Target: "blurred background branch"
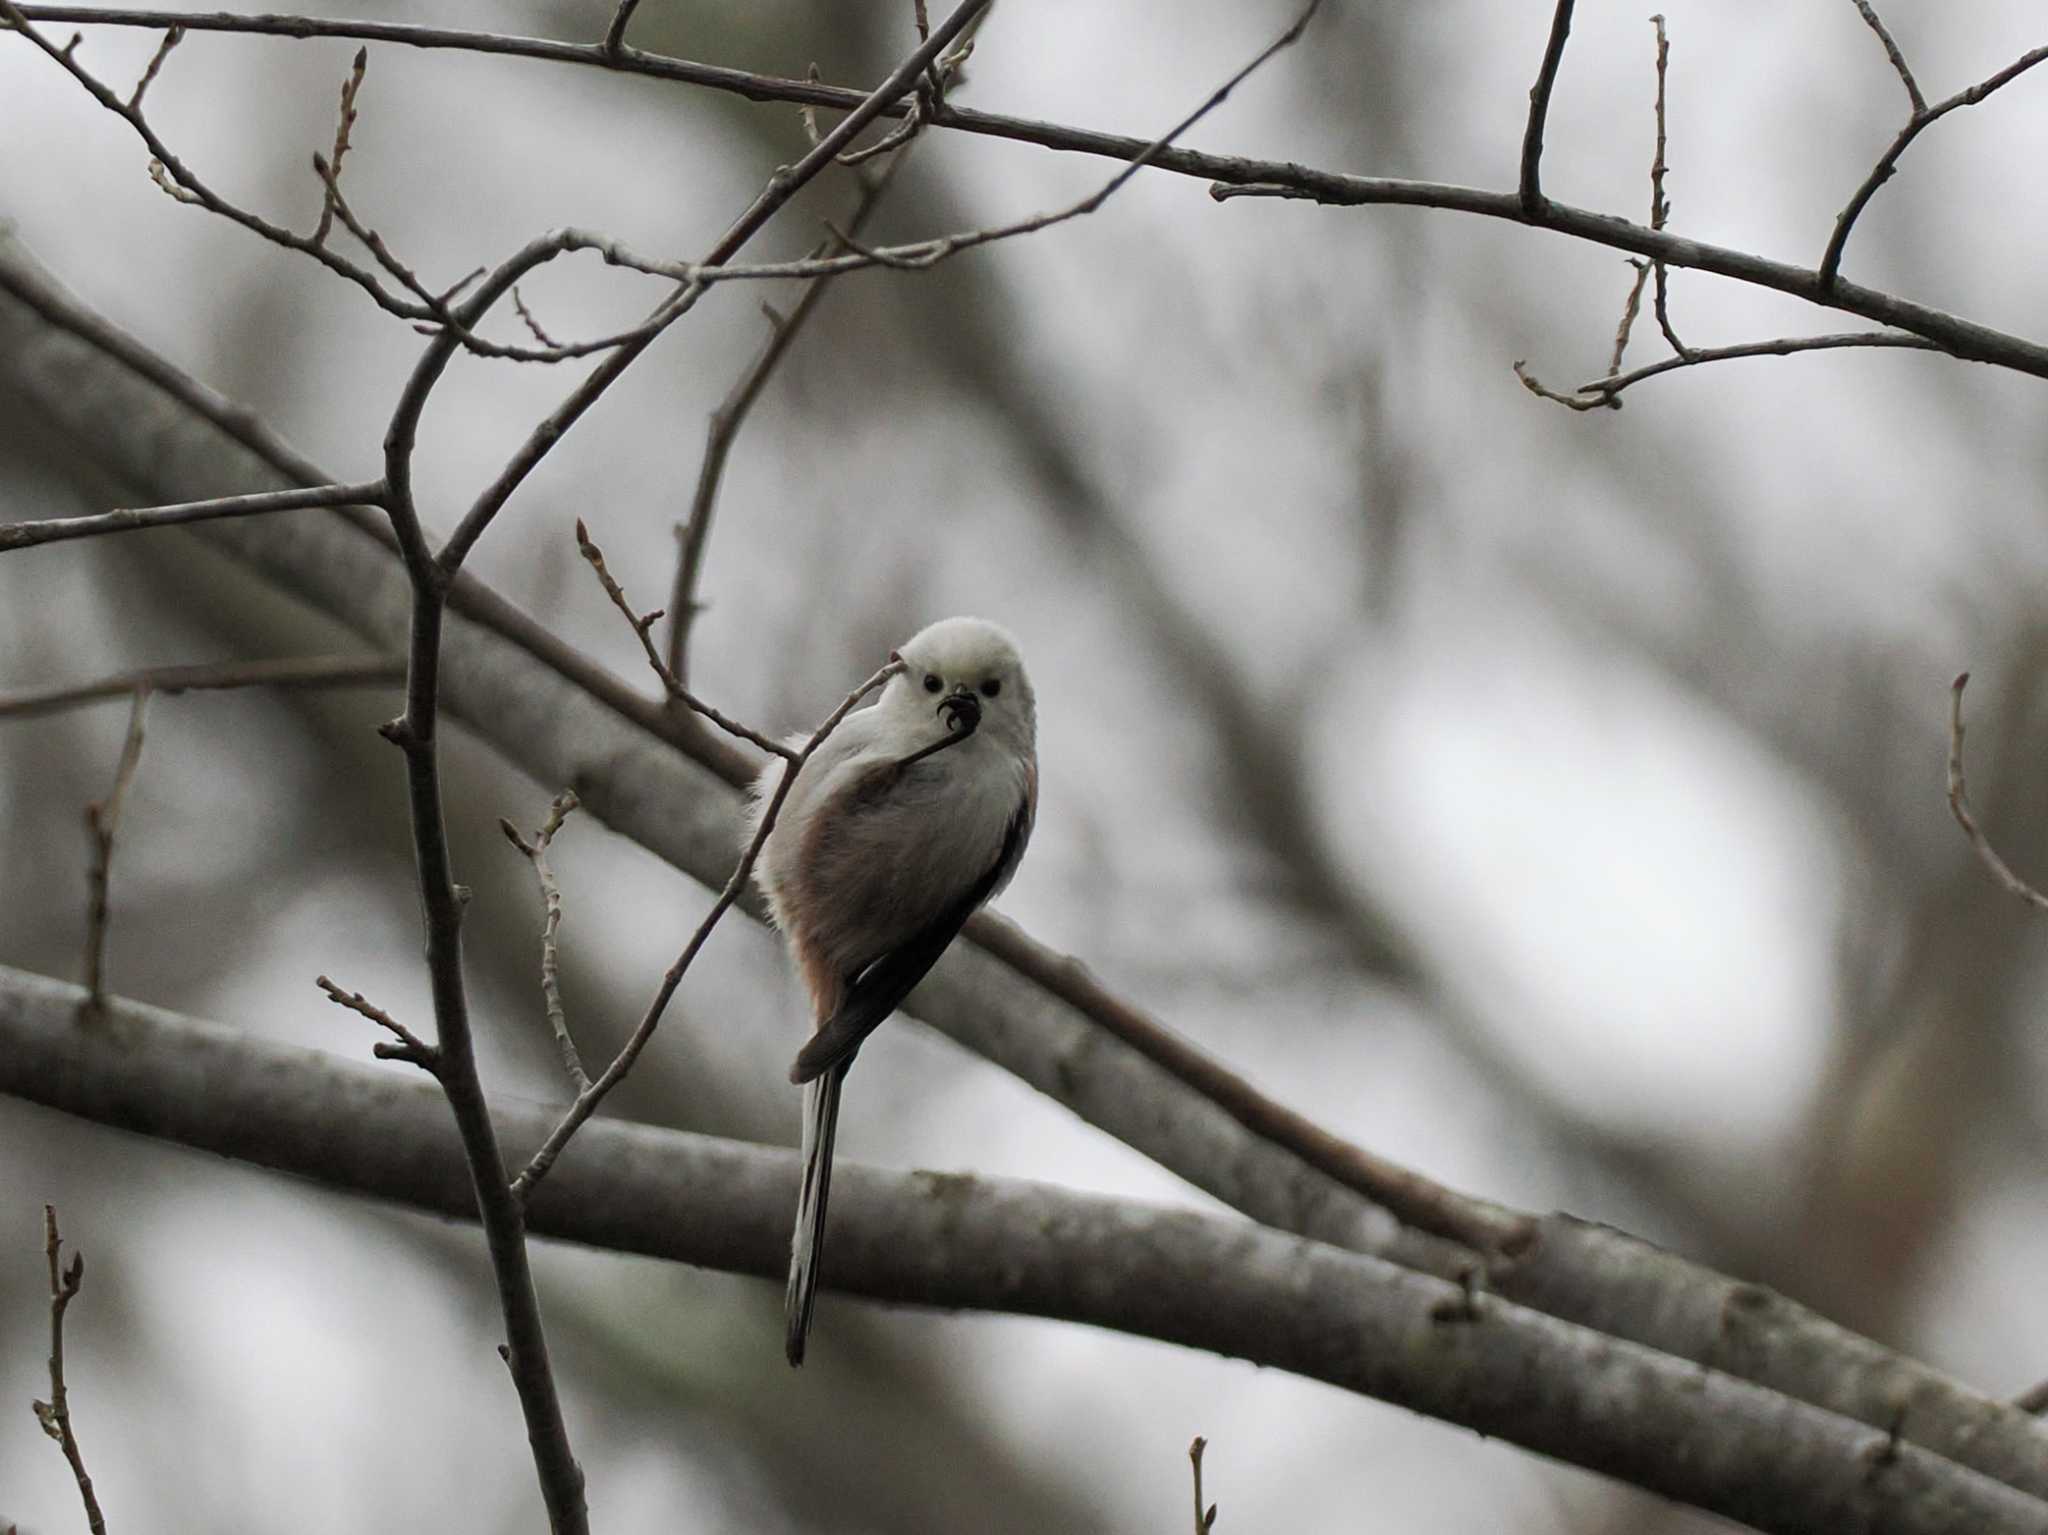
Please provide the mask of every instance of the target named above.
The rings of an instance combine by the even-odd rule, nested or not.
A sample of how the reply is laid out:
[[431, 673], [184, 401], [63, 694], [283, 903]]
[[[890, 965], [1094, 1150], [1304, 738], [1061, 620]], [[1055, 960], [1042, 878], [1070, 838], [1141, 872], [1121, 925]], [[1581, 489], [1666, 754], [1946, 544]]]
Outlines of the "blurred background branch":
[[[817, 717], [848, 682], [829, 658], [878, 653], [922, 615], [979, 607], [1025, 633], [1048, 688], [1051, 836], [1010, 903], [1036, 933], [1089, 954], [1108, 1002], [1163, 1017], [1354, 1153], [1356, 1141], [1512, 1203], [1597, 1213], [2007, 1391], [2040, 1374], [2048, 1340], [2030, 1319], [2041, 1131], [2038, 926], [1982, 873], [1940, 807], [1940, 685], [1967, 659], [1986, 681], [1970, 790], [2018, 868], [2041, 864], [2041, 522], [2030, 381], [1824, 348], [1788, 369], [1669, 369], [1638, 411], [1535, 422], [1501, 360], [1606, 354], [1609, 267], [1465, 220], [1350, 223], [1296, 203], [1228, 216], [1148, 176], [1105, 219], [909, 278], [880, 272], [819, 314], [755, 402], [758, 451], [735, 456], [693, 667], [710, 693], [772, 734]], [[1683, 1528], [1686, 1516], [1308, 1389], [1099, 1335], [860, 1313], [813, 1393], [799, 1399], [747, 1369], [754, 1288], [545, 1248], [573, 1396], [620, 1523], [903, 1528], [1134, 1526], [1128, 1452], [1202, 1428], [1247, 1449], [1232, 1508], [1312, 1529], [1333, 1500], [1384, 1525]], [[605, 892], [560, 957], [594, 1049], [615, 1050], [691, 896], [639, 846], [714, 884], [732, 867], [729, 784], [749, 765], [619, 679], [637, 660], [581, 584], [565, 527], [595, 507], [635, 588], [668, 575], [676, 420], [708, 416], [759, 342], [739, 297], [699, 313], [686, 359], [648, 363], [541, 466], [458, 587], [450, 702], [507, 755], [447, 735], [455, 855], [484, 868], [494, 819], [585, 778], [614, 829], [563, 850], [576, 888]], [[433, 1521], [437, 1483], [468, 1455], [466, 1526], [495, 1520], [506, 1427], [437, 1432], [502, 1381], [465, 1374], [483, 1282], [467, 1243], [330, 1200], [301, 1213], [260, 1179], [136, 1152], [19, 1108], [0, 1120], [11, 1166], [89, 1208], [153, 1190], [123, 1221], [150, 1291], [105, 1289], [89, 1372], [261, 1445], [271, 1422], [324, 1420], [338, 1466], [360, 1393], [402, 1372], [437, 1460], [347, 1491], [350, 1528]], [[9, 178], [7, 210], [150, 346], [86, 319], [96, 350], [171, 392], [127, 391], [10, 307], [0, 490], [36, 514], [328, 480], [266, 428], [162, 362], [184, 357], [335, 463], [350, 463], [416, 342], [363, 327], [360, 300], [192, 220], [89, 134]], [[1147, 1057], [1102, 1035], [1057, 953], [994, 927], [919, 1007], [1099, 1123], [1259, 1218], [1623, 1333], [2025, 1479], [2039, 1444], [1987, 1399], [1754, 1288], [1556, 1216], [1516, 1263], [1405, 1229]], [[288, 1001], [326, 963], [407, 1016], [404, 856], [362, 699], [220, 693], [157, 713], [122, 876], [117, 952], [123, 988], [270, 1034], [332, 1038]], [[476, 248], [570, 220], [656, 252], [705, 248], [704, 219], [804, 152], [797, 113], [497, 57], [380, 53], [376, 108], [353, 127], [348, 194], [420, 271], [464, 271]], [[42, 553], [0, 568], [17, 687], [215, 656], [332, 652], [397, 642], [403, 605], [362, 513], [318, 511]], [[1528, 128], [1520, 102], [1552, 14], [1338, 16], [1212, 131], [1257, 159], [1175, 148], [1175, 166], [1282, 167], [1295, 193], [1332, 189], [1300, 161], [1497, 180]], [[1898, 130], [1863, 17], [1841, 5], [1758, 29], [1689, 17], [1669, 109], [1688, 227], [1729, 251], [1820, 247], [1829, 209]], [[1101, 174], [999, 142], [1052, 129], [1089, 154], [1138, 144], [1245, 46], [1241, 15], [1175, 15], [1172, 69], [1132, 15], [993, 29], [975, 87], [1036, 116], [991, 120], [923, 88], [898, 123], [962, 127], [902, 176], [868, 250], [1073, 204]], [[2027, 189], [1983, 169], [2026, 156], [2042, 116], [2019, 86], [1917, 141], [1925, 171], [1859, 215], [1856, 260], [1874, 285], [2003, 325], [2036, 311]], [[150, 118], [229, 195], [281, 207], [310, 191], [283, 142], [328, 143], [345, 52], [223, 36], [166, 59], [165, 20], [82, 44], [97, 75], [149, 85]], [[1195, 1197], [1054, 1108], [898, 1028], [856, 1156], [983, 1165], [1152, 1196]], [[602, 44], [521, 43], [837, 110], [858, 95], [802, 78], [878, 79], [910, 44], [903, 13], [827, 14], [791, 0], [747, 18], [644, 12]], [[688, 1049], [649, 1051], [618, 1111], [758, 1138], [787, 1135], [779, 1030], [704, 1025], [771, 1014], [772, 955], [740, 924], [693, 971]], [[121, 741], [112, 715], [78, 710], [1, 739], [9, 866], [48, 871], [51, 897], [11, 909], [4, 956], [50, 972], [74, 963], [81, 903], [75, 784], [101, 781]], [[1545, 205], [1619, 208], [1640, 194], [1641, 20], [1579, 13], [1546, 118]], [[561, 1072], [532, 978], [531, 885], [480, 883], [470, 946], [491, 1079], [553, 1101]], [[460, 365], [439, 394], [420, 469], [429, 505], [456, 505], [557, 386]], [[2007, 4], [1890, 43], [1929, 79], [2018, 80], [2034, 21]], [[227, 1529], [248, 1500], [188, 1452], [139, 1443], [117, 1400], [94, 1414], [108, 1475], [179, 1464], [195, 1529]], [[1686, 285], [1687, 335], [1738, 355], [1802, 313], [1743, 284]], [[0, 49], [0, 131], [80, 113], [76, 86], [27, 49]], [[622, 335], [636, 322], [591, 285], [538, 274], [519, 302], [562, 337]], [[285, 1371], [150, 1353], [230, 1307]], [[831, 1401], [872, 1425], [863, 1465], [833, 1449]], [[537, 3], [506, 26], [588, 35], [593, 18]], [[258, 1411], [272, 1375], [321, 1383], [312, 1401]], [[232, 545], [273, 568], [264, 584], [195, 551]], [[331, 1315], [374, 1278], [377, 1324]], [[321, 1358], [321, 1336], [360, 1339], [359, 1362]], [[347, 638], [276, 590], [350, 616]], [[1644, 250], [1674, 358], [1662, 259]], [[252, 1293], [219, 1288], [223, 1240]], [[670, 65], [677, 46], [751, 68]]]

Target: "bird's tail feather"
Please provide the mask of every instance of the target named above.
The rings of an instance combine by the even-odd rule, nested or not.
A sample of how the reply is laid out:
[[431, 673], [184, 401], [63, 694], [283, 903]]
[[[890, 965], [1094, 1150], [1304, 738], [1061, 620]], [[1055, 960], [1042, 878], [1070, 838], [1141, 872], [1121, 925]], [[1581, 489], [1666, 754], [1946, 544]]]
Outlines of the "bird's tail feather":
[[813, 1313], [823, 1245], [836, 1124], [845, 1069], [844, 1063], [805, 1084], [800, 1195], [792, 1241], [791, 1260], [786, 1299], [786, 1353], [791, 1366], [801, 1366]]

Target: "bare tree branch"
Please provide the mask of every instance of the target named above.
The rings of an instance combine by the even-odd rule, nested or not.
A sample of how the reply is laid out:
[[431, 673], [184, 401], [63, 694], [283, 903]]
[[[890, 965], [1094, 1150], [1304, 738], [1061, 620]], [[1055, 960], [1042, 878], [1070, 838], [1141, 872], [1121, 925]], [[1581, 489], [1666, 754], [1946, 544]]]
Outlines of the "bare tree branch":
[[182, 27], [174, 26], [167, 30], [128, 99], [127, 104], [129, 111], [139, 113], [145, 94], [159, 72], [168, 55], [182, 40], [185, 34]]
[[351, 136], [358, 114], [356, 103], [367, 69], [367, 46], [358, 49], [349, 74], [341, 88], [336, 132], [331, 151], [325, 163], [328, 173], [323, 178], [328, 184], [321, 215], [311, 238], [316, 245], [323, 243], [329, 234], [336, 209], [338, 183], [347, 153], [351, 146]]
[[1548, 109], [1569, 36], [1574, 0], [1557, 0], [1551, 28], [1537, 78], [1529, 94], [1530, 106], [1520, 160], [1519, 200], [1524, 210], [1532, 214], [1540, 210], [1545, 201], [1540, 184], [1540, 167]]
[[1962, 699], [1970, 674], [1964, 671], [1952, 682], [1947, 777], [1947, 795], [1951, 811], [1979, 859], [2001, 886], [2028, 905], [2041, 910], [2048, 910], [2048, 896], [2017, 874], [1994, 848], [1976, 820], [1968, 801], [1964, 773]]
[[83, 965], [84, 984], [91, 1000], [96, 1006], [104, 994], [104, 965], [109, 913], [109, 886], [115, 838], [122, 810], [139, 765], [144, 739], [144, 723], [151, 691], [145, 686], [133, 690], [129, 720], [110, 792], [104, 800], [89, 803], [84, 814], [92, 850], [88, 871], [88, 906]]
[[619, 0], [608, 25], [601, 47], [608, 55], [621, 56], [628, 52], [624, 39], [627, 28], [641, 0]]
[[580, 804], [573, 790], [565, 790], [551, 802], [548, 816], [529, 844], [509, 820], [501, 819], [499, 825], [506, 838], [527, 858], [535, 873], [543, 900], [541, 983], [545, 1011], [572, 1089], [579, 1096], [590, 1089], [591, 1083], [569, 1029], [560, 991], [558, 936], [563, 913], [560, 888], [547, 859], [547, 851], [566, 819]]
[[[1923, 336], [1954, 356], [2048, 378], [2048, 346], [1836, 276], [1824, 281], [1816, 270], [1690, 239], [1549, 199], [1532, 212], [1516, 191], [1492, 192], [1446, 183], [1336, 173], [1290, 162], [1221, 155], [1170, 146], [1150, 158], [1152, 169], [1209, 180], [1218, 201], [1248, 196], [1289, 196], [1337, 206], [1421, 206], [1499, 219], [1758, 286]], [[0, 2], [0, 15], [12, 11], [34, 20], [230, 32], [289, 37], [330, 37], [476, 52], [611, 69], [728, 92], [751, 100], [789, 102], [834, 110], [855, 110], [869, 95], [859, 90], [664, 57], [628, 48], [615, 57], [598, 44], [578, 44], [476, 31], [301, 16], [171, 12]], [[1146, 150], [1145, 142], [1131, 136], [948, 106], [939, 127], [1128, 162]], [[1972, 103], [2047, 56], [2047, 52], [2029, 55], [1932, 112]], [[910, 108], [898, 101], [875, 115], [901, 118]]]
[[84, 1262], [82, 1255], [74, 1253], [68, 1266], [61, 1262], [61, 1243], [55, 1206], [44, 1204], [45, 1249], [50, 1297], [50, 1347], [48, 1369], [51, 1391], [50, 1399], [33, 1402], [34, 1412], [45, 1433], [59, 1444], [70, 1466], [83, 1503], [91, 1535], [105, 1535], [106, 1524], [72, 1426], [64, 1370], [64, 1318], [69, 1305], [81, 1290]]
[[628, 1072], [652, 1036], [683, 977], [715, 927], [739, 897], [802, 767], [860, 701], [905, 668], [895, 657], [850, 692], [793, 756], [786, 758], [779, 780], [757, 819], [752, 837], [711, 907], [664, 976], [652, 1001], [629, 1039], [596, 1081], [587, 1083], [513, 1183], [513, 1194], [523, 1201], [554, 1164], [569, 1141]]
[[1194, 1518], [1194, 1535], [1208, 1535], [1213, 1528], [1217, 1515], [1217, 1505], [1205, 1505], [1202, 1471], [1206, 1440], [1198, 1435], [1192, 1441], [1189, 1450], [1193, 1480]]
[[[685, 283], [650, 316], [648, 335], [619, 347], [598, 364], [558, 408], [541, 422], [464, 515], [436, 557], [442, 576], [451, 576], [511, 495], [574, 423], [642, 353], [660, 331], [693, 308], [709, 285], [693, 280]], [[921, 70], [985, 8], [990, 0], [962, 0], [949, 17], [795, 165], [780, 170], [705, 257], [703, 266], [726, 263], [798, 190], [832, 162], [834, 156], [891, 103], [911, 89]], [[405, 420], [406, 404], [394, 420], [393, 437], [410, 432], [416, 426], [417, 410], [449, 357], [453, 340], [434, 342], [408, 390], [411, 420]], [[465, 313], [477, 315], [527, 269], [516, 256], [495, 276], [486, 278], [477, 296], [465, 305]], [[396, 486], [399, 480], [387, 469], [387, 478]]]
[[[1077, 1321], [1248, 1359], [1396, 1403], [1786, 1535], [2037, 1535], [2048, 1505], [1919, 1446], [1723, 1373], [1600, 1335], [1488, 1295], [1472, 1309], [1460, 1285], [1244, 1222], [1010, 1180], [946, 1174], [890, 1173], [842, 1163], [835, 1173], [832, 1284], [842, 1291], [898, 1303], [1001, 1310]], [[463, 1158], [429, 1086], [133, 1003], [112, 1003], [109, 1030], [58, 1027], [78, 1006], [77, 988], [0, 968], [0, 1091], [73, 1114], [463, 1219], [476, 1213]], [[531, 1205], [534, 1231], [582, 1243], [773, 1278], [786, 1257], [786, 1211], [798, 1176], [792, 1152], [600, 1119]], [[539, 1132], [546, 1110], [506, 1100], [491, 1109], [513, 1135]]]
[[0, 695], [0, 718], [34, 717], [141, 692], [164, 694], [257, 687], [306, 688], [392, 685], [403, 679], [404, 661], [396, 656], [316, 656], [262, 661], [232, 661], [139, 669], [81, 684], [59, 685]]
[[[1238, 1113], [1195, 1091], [1124, 1040], [1055, 983], [1072, 962], [1018, 935], [1033, 978], [978, 946], [1000, 944], [997, 923], [976, 922], [912, 998], [911, 1012], [1226, 1203], [1266, 1223], [1453, 1279], [1479, 1261], [1477, 1254], [1399, 1226], [1342, 1183], [1240, 1123]], [[1489, 1288], [1518, 1302], [1767, 1385], [1885, 1431], [1903, 1399], [1915, 1404], [1904, 1437], [2014, 1485], [2048, 1496], [2048, 1437], [2031, 1418], [1877, 1346], [1763, 1289], [1723, 1278], [1604, 1226], [1546, 1215], [1525, 1251], [1485, 1270]], [[690, 728], [467, 575], [452, 586], [446, 705], [535, 780], [573, 785], [591, 813], [714, 889], [729, 876], [739, 838], [731, 785], [750, 779], [755, 767], [717, 739]], [[8, 238], [0, 234], [0, 382], [32, 406], [46, 430], [144, 494], [169, 497], [224, 483], [324, 482], [330, 477], [256, 420], [205, 389], [64, 293]], [[403, 639], [403, 584], [388, 527], [345, 509], [339, 518], [251, 520], [198, 524], [190, 533], [384, 646]], [[537, 1219], [591, 1161], [610, 1127], [602, 1118], [586, 1127], [584, 1149], [536, 1201]], [[786, 1211], [777, 1216], [771, 1250], [786, 1242]], [[1465, 1200], [1509, 1223], [1530, 1218]], [[535, 1119], [528, 1143], [537, 1144], [550, 1126]]]
[[651, 638], [652, 627], [663, 615], [659, 609], [643, 615], [638, 613], [605, 563], [601, 549], [590, 539], [586, 525], [579, 517], [574, 528], [580, 554], [591, 567], [600, 584], [636, 634], [651, 668], [661, 681], [668, 696], [732, 736], [745, 740], [769, 754], [792, 760], [796, 750], [724, 714], [685, 688], [655, 648]]
[[1927, 103], [1906, 61], [1891, 35], [1869, 0], [1853, 0], [1864, 21], [1878, 38], [1890, 62], [1900, 78], [1908, 95], [1912, 113], [1916, 116], [1927, 111]]
[[[709, 416], [697, 482], [687, 520], [678, 527], [678, 561], [667, 610], [668, 620], [664, 658], [668, 681], [679, 687], [687, 685], [689, 633], [702, 607], [698, 594], [708, 538], [726, 464], [735, 441], [771, 375], [826, 295], [832, 273], [810, 279], [796, 303], [784, 315], [768, 310], [769, 335], [727, 395]], [[865, 179], [846, 228], [856, 237], [864, 230], [904, 160], [899, 156], [881, 172]], [[813, 252], [813, 258], [832, 254], [837, 241], [828, 241]]]
[[1817, 269], [1818, 286], [1823, 295], [1831, 294], [1839, 285], [1838, 270], [1848, 238], [1861, 213], [1878, 190], [1894, 175], [1901, 155], [1923, 131], [1953, 111], [1976, 104], [2048, 58], [2048, 46], [2034, 49], [1995, 74], [1931, 107], [1925, 104], [1909, 71], [1866, 0], [1857, 0], [1858, 6], [1882, 38], [1914, 101], [1914, 112], [1840, 214]]
[[440, 1069], [438, 1049], [415, 1034], [383, 1009], [370, 1002], [360, 993], [346, 991], [324, 975], [319, 975], [315, 983], [334, 1003], [363, 1017], [392, 1034], [397, 1042], [378, 1042], [371, 1051], [377, 1058], [407, 1061], [436, 1076]]
[[[167, 194], [228, 219], [274, 243], [310, 255], [331, 270], [363, 288], [382, 307], [404, 314], [407, 306], [378, 281], [374, 274], [327, 249], [323, 243], [298, 234], [233, 204], [216, 194], [156, 133], [142, 112], [140, 87], [132, 101], [124, 101], [78, 62], [72, 50], [52, 44], [32, 24], [27, 15], [11, 0], [0, 0], [0, 20], [26, 37], [70, 75], [104, 108], [123, 120], [142, 139], [151, 156], [151, 174]], [[189, 31], [178, 18], [172, 18], [174, 30]]]
[[1903, 349], [1940, 352], [1944, 349], [1922, 337], [1878, 332], [1855, 332], [1843, 334], [1780, 338], [1713, 348], [1689, 348], [1683, 353], [1628, 372], [1586, 381], [1572, 394], [1559, 393], [1538, 383], [1519, 360], [1512, 367], [1526, 388], [1541, 397], [1581, 411], [1619, 405], [1618, 396], [1633, 385], [1673, 371], [1716, 362], [1771, 356], [1789, 356], [1815, 351], [1851, 349]]
[[224, 497], [141, 509], [120, 509], [92, 515], [0, 524], [0, 552], [60, 541], [221, 518], [247, 516], [318, 507], [378, 504], [384, 490], [379, 482], [345, 483]]

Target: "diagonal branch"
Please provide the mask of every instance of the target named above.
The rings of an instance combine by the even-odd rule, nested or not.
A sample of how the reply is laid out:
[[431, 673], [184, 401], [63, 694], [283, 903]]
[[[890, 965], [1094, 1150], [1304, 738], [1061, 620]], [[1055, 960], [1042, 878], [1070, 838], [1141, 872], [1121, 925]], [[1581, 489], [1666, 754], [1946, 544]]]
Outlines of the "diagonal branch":
[[785, 760], [780, 778], [758, 817], [751, 839], [711, 907], [664, 976], [657, 991], [631, 1036], [596, 1082], [588, 1082], [512, 1184], [514, 1196], [524, 1201], [558, 1158], [569, 1141], [628, 1072], [652, 1036], [683, 977], [723, 916], [737, 901], [802, 767], [860, 701], [904, 669], [902, 661], [893, 658], [848, 694], [796, 753]]
[[1927, 104], [1908, 64], [1889, 31], [1869, 0], [1853, 0], [1864, 21], [1880, 41], [1889, 61], [1900, 78], [1908, 95], [1912, 113], [1916, 116], [1927, 111]]
[[1878, 31], [1907, 84], [1915, 103], [1912, 115], [1851, 198], [1838, 218], [1817, 270], [1818, 287], [1824, 296], [1839, 287], [1838, 271], [1846, 244], [1857, 220], [1874, 195], [1895, 173], [1899, 159], [1921, 133], [1951, 112], [1977, 104], [2048, 58], [2048, 46], [2034, 49], [1986, 79], [1930, 107], [1920, 99], [1918, 88], [1882, 27], [1864, 0], [1857, 1]]
[[0, 552], [48, 543], [220, 518], [241, 517], [308, 508], [379, 504], [384, 488], [377, 482], [324, 485], [241, 495], [139, 509], [120, 509], [92, 515], [0, 524]]
[[394, 656], [321, 656], [253, 661], [231, 661], [140, 669], [80, 684], [62, 684], [0, 696], [0, 718], [33, 717], [146, 691], [155, 694], [236, 689], [245, 687], [308, 688], [394, 685], [404, 679], [404, 659]]
[[[698, 595], [706, 546], [725, 468], [734, 443], [771, 376], [826, 295], [833, 274], [822, 274], [809, 280], [799, 298], [785, 315], [769, 309], [769, 335], [731, 390], [709, 416], [697, 482], [687, 520], [678, 528], [678, 560], [667, 611], [669, 621], [662, 661], [676, 686], [687, 685], [689, 633], [702, 607]], [[864, 230], [905, 159], [898, 155], [878, 174], [865, 178], [846, 227], [856, 237]], [[836, 240], [818, 246], [813, 257], [828, 256], [836, 247]]]
[[[540, 423], [463, 516], [436, 558], [442, 576], [452, 575], [510, 497], [558, 441], [667, 326], [689, 311], [709, 286], [695, 280], [683, 285], [650, 316], [648, 334], [613, 351]], [[962, 0], [949, 17], [795, 165], [781, 169], [706, 255], [703, 265], [727, 263], [806, 183], [815, 178], [860, 131], [913, 88], [922, 70], [987, 7], [991, 0]], [[434, 343], [407, 393], [417, 399], [413, 418], [456, 343], [449, 337]], [[500, 270], [504, 279], [486, 278], [484, 289], [464, 310], [477, 315], [526, 270], [515, 259]]]
[[[1397, 1225], [1354, 1191], [1374, 1184], [1325, 1171], [1297, 1141], [1269, 1139], [1239, 1119], [1237, 1099], [1211, 1099], [1129, 1044], [1085, 987], [1072, 984], [1073, 962], [1021, 935], [1005, 949], [999, 922], [979, 918], [913, 997], [909, 1011], [1223, 1202], [1265, 1223], [1450, 1278], [1472, 1270], [1478, 1255]], [[1439, 1187], [1437, 1196], [1506, 1225], [1534, 1221], [1535, 1240], [1485, 1275], [1493, 1291], [1569, 1320], [1756, 1381], [1885, 1431], [1903, 1399], [1914, 1404], [1905, 1437], [2010, 1483], [2048, 1496], [2048, 1437], [2032, 1420], [1757, 1287], [1726, 1279], [1624, 1234], [1565, 1216], [1523, 1217]], [[572, 784], [594, 816], [714, 889], [729, 876], [740, 837], [732, 787], [753, 777], [753, 764], [569, 646], [468, 575], [451, 588], [447, 706], [535, 781]], [[65, 293], [17, 244], [0, 234], [0, 383], [31, 405], [47, 431], [97, 467], [154, 496], [172, 497], [227, 483], [322, 482], [330, 477], [254, 417], [207, 390]], [[388, 526], [344, 512], [340, 517], [203, 523], [190, 532], [381, 646], [402, 638], [405, 583]], [[600, 1118], [562, 1180], [588, 1166], [611, 1128]], [[538, 1220], [561, 1193], [558, 1179], [535, 1204]], [[1323, 1131], [1340, 1170], [1347, 1144]], [[786, 1213], [777, 1216], [771, 1248], [786, 1242]], [[529, 1127], [536, 1143], [549, 1126], [537, 1119]]]
[[[1223, 1217], [1157, 1207], [1017, 1180], [878, 1170], [842, 1163], [835, 1175], [834, 1286], [886, 1302], [1017, 1312], [1103, 1327], [1250, 1360], [1392, 1402], [1784, 1535], [1884, 1530], [1889, 1535], [2033, 1535], [2048, 1522], [2048, 1505], [1917, 1445], [1713, 1369], [1600, 1335], [1513, 1303], [1364, 1256]], [[475, 1215], [465, 1165], [429, 1086], [127, 1001], [112, 1004], [112, 1030], [82, 1031], [61, 1026], [78, 1004], [76, 988], [0, 968], [0, 1091], [73, 1114], [458, 1218]], [[768, 1277], [786, 1261], [786, 1212], [797, 1176], [792, 1152], [602, 1120], [587, 1127], [583, 1149], [532, 1202], [533, 1229], [569, 1241]], [[506, 1100], [491, 1109], [513, 1134], [537, 1131], [546, 1111]]]

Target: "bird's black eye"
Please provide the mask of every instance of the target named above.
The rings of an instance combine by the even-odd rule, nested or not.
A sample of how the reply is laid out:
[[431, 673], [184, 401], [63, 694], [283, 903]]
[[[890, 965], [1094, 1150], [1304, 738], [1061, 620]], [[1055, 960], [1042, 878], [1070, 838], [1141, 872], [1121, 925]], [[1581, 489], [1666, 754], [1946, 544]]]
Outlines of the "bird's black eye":
[[994, 698], [1000, 693], [1001, 687], [1000, 679], [991, 678], [983, 682], [980, 689], [983, 696], [989, 698]]
[[941, 691], [943, 686], [942, 680], [936, 673], [926, 673], [923, 679], [924, 689], [929, 693], [935, 694]]

